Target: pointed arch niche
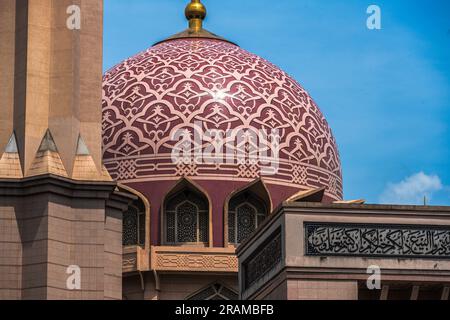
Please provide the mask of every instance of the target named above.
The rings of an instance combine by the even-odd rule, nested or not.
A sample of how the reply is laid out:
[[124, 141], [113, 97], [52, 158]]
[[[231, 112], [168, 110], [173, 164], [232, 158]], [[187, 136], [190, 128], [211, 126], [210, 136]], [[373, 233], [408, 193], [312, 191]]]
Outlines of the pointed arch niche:
[[126, 247], [139, 246], [143, 248], [149, 248], [150, 244], [150, 204], [145, 196], [136, 190], [122, 184], [118, 184], [119, 190], [129, 193], [137, 197], [129, 206], [127, 211], [123, 215], [123, 246]]
[[234, 290], [226, 286], [219, 282], [216, 282], [206, 287], [187, 297], [185, 300], [198, 301], [221, 300], [231, 300], [235, 301], [238, 300], [238, 293]]
[[191, 246], [208, 247], [212, 246], [212, 207], [210, 198], [207, 192], [190, 179], [182, 177], [164, 198], [161, 209], [161, 237], [163, 245], [174, 246]]
[[272, 211], [272, 201], [267, 187], [262, 179], [258, 179], [248, 185], [230, 194], [225, 201], [224, 210], [224, 234], [225, 244], [237, 246], [244, 241], [262, 224]]

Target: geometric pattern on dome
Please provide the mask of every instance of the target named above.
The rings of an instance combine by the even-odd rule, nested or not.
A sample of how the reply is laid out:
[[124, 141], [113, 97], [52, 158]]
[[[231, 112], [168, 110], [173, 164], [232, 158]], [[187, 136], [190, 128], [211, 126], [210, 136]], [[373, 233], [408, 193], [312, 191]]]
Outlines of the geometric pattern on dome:
[[[104, 76], [103, 95], [103, 137], [105, 165], [114, 179], [126, 183], [135, 182], [169, 180], [186, 175], [199, 179], [211, 179], [250, 181], [260, 174], [261, 162], [238, 162], [231, 164], [205, 163], [201, 162], [189, 165], [172, 162], [171, 152], [178, 142], [173, 140], [172, 134], [175, 129], [182, 129], [192, 136], [196, 129], [195, 122], [202, 121], [203, 129], [238, 130], [278, 130], [280, 135], [279, 168], [277, 174], [264, 176], [266, 183], [299, 188], [310, 188], [327, 187], [326, 194], [336, 200], [342, 200], [342, 180], [341, 167], [337, 145], [325, 118], [308, 93], [291, 77], [271, 63], [228, 42], [208, 39], [180, 39], [161, 43], [127, 60], [108, 71]], [[202, 144], [194, 148], [207, 148]], [[269, 137], [264, 143], [271, 144]]]

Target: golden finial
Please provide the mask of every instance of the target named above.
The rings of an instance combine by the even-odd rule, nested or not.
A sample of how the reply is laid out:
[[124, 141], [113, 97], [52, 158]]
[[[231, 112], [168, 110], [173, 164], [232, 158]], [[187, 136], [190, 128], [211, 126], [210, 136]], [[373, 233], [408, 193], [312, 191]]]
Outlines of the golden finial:
[[191, 0], [191, 3], [188, 4], [185, 10], [185, 13], [186, 17], [189, 21], [189, 29], [190, 29], [194, 32], [198, 32], [203, 29], [202, 28], [202, 24], [207, 14], [207, 12], [206, 7], [202, 4], [200, 0]]
[[177, 39], [195, 38], [212, 39], [220, 40], [235, 44], [221, 37], [214, 34], [203, 28], [203, 21], [206, 17], [207, 13], [206, 7], [201, 3], [201, 0], [192, 0], [187, 6], [185, 10], [185, 15], [189, 22], [189, 28], [164, 40], [157, 43], [156, 44], [167, 41]]

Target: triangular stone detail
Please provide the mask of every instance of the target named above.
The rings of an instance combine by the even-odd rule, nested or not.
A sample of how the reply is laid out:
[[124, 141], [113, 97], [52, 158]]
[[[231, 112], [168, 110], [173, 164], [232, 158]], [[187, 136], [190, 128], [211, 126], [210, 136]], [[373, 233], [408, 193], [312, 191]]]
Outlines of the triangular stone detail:
[[74, 180], [85, 181], [112, 181], [111, 177], [107, 173], [106, 169], [102, 168], [101, 172], [99, 172], [91, 155], [88, 148], [80, 134], [78, 140], [76, 154], [73, 168], [73, 172], [72, 177]]
[[59, 154], [55, 143], [49, 130], [47, 130], [36, 155], [26, 176], [34, 176], [48, 174], [52, 174], [64, 177], [68, 177], [67, 171], [66, 171]]
[[113, 181], [113, 180], [111, 176], [105, 166], [103, 164], [102, 169], [102, 180], [105, 181]]
[[72, 178], [76, 180], [88, 181], [99, 180], [100, 175], [91, 156], [89, 155], [78, 155], [75, 157], [75, 161], [73, 170], [73, 174]]
[[103, 166], [101, 171], [99, 172], [91, 155], [76, 155], [74, 165], [73, 173], [72, 177], [74, 180], [85, 181], [113, 181], [106, 168]]
[[16, 179], [23, 178], [23, 174], [21, 166], [20, 158], [18, 153], [7, 153], [5, 152], [0, 159], [0, 178], [12, 179]]
[[18, 148], [16, 138], [14, 133], [13, 133], [10, 138], [8, 143], [5, 149], [5, 153], [18, 153]]
[[58, 152], [56, 145], [50, 132], [50, 130], [47, 130], [45, 135], [38, 150], [38, 152], [43, 152], [47, 151]]
[[18, 179], [23, 178], [23, 173], [19, 156], [16, 138], [14, 132], [11, 136], [3, 154], [0, 159], [0, 178], [11, 179]]
[[92, 156], [88, 155], [77, 155], [75, 159], [73, 174], [72, 178], [75, 180], [86, 181], [112, 181], [112, 179], [104, 166], [101, 172], [98, 171]]
[[85, 156], [90, 155], [90, 154], [89, 150], [81, 136], [81, 134], [78, 139], [76, 155], [80, 155]]

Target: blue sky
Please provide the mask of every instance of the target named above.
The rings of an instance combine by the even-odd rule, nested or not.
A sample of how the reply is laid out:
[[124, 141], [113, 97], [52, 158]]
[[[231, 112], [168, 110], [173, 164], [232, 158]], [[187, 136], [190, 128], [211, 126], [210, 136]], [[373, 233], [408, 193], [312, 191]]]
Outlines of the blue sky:
[[[363, 198], [372, 203], [395, 203], [420, 204], [426, 194], [431, 205], [450, 205], [450, 0], [371, 0], [281, 0], [277, 1], [257, 0], [202, 0], [208, 10], [205, 28], [235, 42], [243, 48], [259, 55], [277, 65], [298, 80], [316, 101], [325, 115], [338, 141], [343, 167], [345, 199]], [[104, 70], [108, 69], [128, 57], [147, 48], [157, 41], [185, 29], [184, 7], [189, 0], [106, 0], [105, 8]], [[373, 3], [381, 8], [382, 30], [370, 30], [366, 27], [367, 9]]]

